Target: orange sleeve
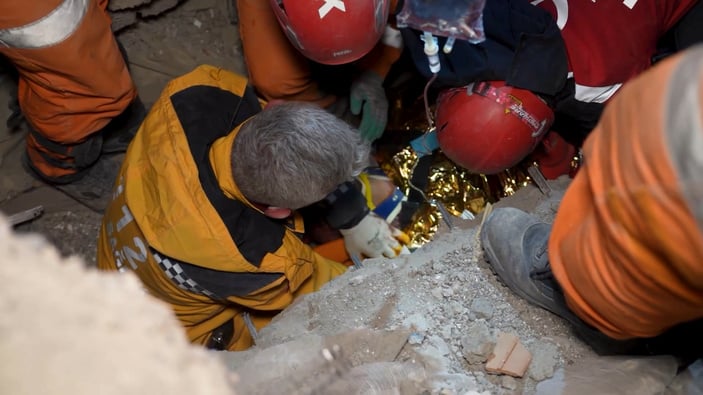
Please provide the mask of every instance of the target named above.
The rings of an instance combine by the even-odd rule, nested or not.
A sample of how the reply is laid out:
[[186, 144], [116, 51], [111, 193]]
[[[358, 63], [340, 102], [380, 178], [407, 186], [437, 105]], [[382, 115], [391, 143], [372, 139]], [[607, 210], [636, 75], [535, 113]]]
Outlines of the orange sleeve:
[[[679, 154], [671, 147], [681, 147], [687, 133], [693, 136], [700, 131], [682, 122], [673, 124], [672, 119], [687, 119], [686, 110], [680, 110], [682, 103], [671, 101], [672, 97], [694, 98], [703, 96], [703, 79], [689, 78], [675, 85], [670, 82], [676, 74], [689, 75], [675, 67], [682, 57], [670, 57], [635, 79], [629, 81], [607, 105], [599, 123], [584, 144], [584, 163], [564, 195], [554, 221], [548, 249], [551, 268], [563, 291], [568, 305], [580, 318], [612, 338], [621, 339], [656, 336], [678, 324], [702, 318], [703, 311], [703, 234], [686, 198], [686, 182], [698, 182], [697, 178], [685, 178], [678, 172], [679, 166], [695, 166], [682, 161], [693, 157], [685, 152]], [[684, 84], [692, 87], [687, 93]]]
[[248, 69], [250, 82], [261, 96], [270, 101], [275, 99], [304, 101], [316, 103], [324, 107], [336, 100], [334, 96], [323, 94], [313, 79], [308, 60], [291, 45], [281, 28], [277, 19], [268, 1], [256, 0], [237, 0], [240, 33], [243, 49], [244, 58]]
[[359, 60], [359, 65], [362, 70], [370, 70], [375, 72], [385, 79], [392, 66], [400, 57], [402, 52], [403, 44], [400, 32], [396, 28], [395, 15], [399, 12], [397, 0], [391, 0], [390, 5], [390, 15], [387, 27], [381, 39], [370, 53]]
[[387, 45], [381, 42], [379, 42], [374, 48], [374, 49], [362, 58], [359, 62], [360, 68], [364, 70], [370, 70], [375, 72], [385, 79], [393, 64], [399, 59], [403, 49]]

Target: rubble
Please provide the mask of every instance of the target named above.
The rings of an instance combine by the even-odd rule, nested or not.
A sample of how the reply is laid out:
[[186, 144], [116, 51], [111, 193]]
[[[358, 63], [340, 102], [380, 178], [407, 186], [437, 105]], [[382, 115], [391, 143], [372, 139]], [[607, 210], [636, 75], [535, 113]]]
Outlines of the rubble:
[[552, 378], [541, 382], [537, 385], [535, 393], [539, 395], [583, 395], [594, 394], [605, 395], [628, 394], [662, 394], [675, 377], [677, 364], [674, 358], [670, 356], [661, 356], [657, 357], [587, 357], [570, 365], [559, 368]]
[[[186, 0], [110, 0], [108, 6], [108, 12], [112, 18], [112, 31], [119, 32], [125, 28], [134, 26], [143, 19], [158, 16], [174, 8]], [[191, 0], [190, 3], [199, 3], [201, 0]], [[203, 6], [205, 7], [209, 6], [209, 2]]]
[[[271, 325], [260, 332], [257, 346], [244, 352], [210, 352], [186, 345], [160, 303], [151, 307], [133, 279], [81, 269], [75, 258], [63, 260], [36, 236], [17, 243], [0, 227], [1, 277], [4, 281], [0, 306], [4, 319], [0, 325], [0, 356], [17, 363], [0, 373], [0, 393], [173, 393], [233, 394], [231, 372], [247, 379], [235, 384], [240, 394], [385, 393], [449, 395], [638, 393], [646, 395], [700, 390], [700, 362], [675, 377], [677, 362], [670, 358], [599, 358], [575, 336], [563, 320], [518, 298], [496, 280], [487, 265], [477, 237], [482, 213], [474, 221], [454, 219], [455, 230], [442, 229], [433, 242], [397, 260], [378, 259], [365, 261], [363, 268], [351, 271], [282, 312]], [[132, 73], [145, 103], [151, 103], [167, 80], [190, 70], [199, 63], [209, 63], [245, 74], [238, 41], [233, 0], [110, 0], [114, 29], [129, 52]], [[19, 173], [6, 165], [19, 162], [20, 149], [3, 154], [0, 184], [7, 191], [22, 191], [19, 201], [34, 193], [49, 195], [52, 205], [42, 217], [19, 227], [21, 232], [40, 232], [66, 255], [82, 256], [87, 265], [95, 264], [94, 250], [101, 216], [75, 205], [67, 205], [41, 188], [26, 192], [26, 178], [8, 176]], [[522, 377], [488, 374], [486, 364], [500, 332], [515, 334], [532, 358]], [[569, 179], [548, 182], [550, 197], [535, 187], [526, 188], [498, 203], [528, 210], [549, 221], [555, 213]], [[112, 366], [110, 375], [100, 369]], [[162, 372], [169, 369], [179, 377]]]

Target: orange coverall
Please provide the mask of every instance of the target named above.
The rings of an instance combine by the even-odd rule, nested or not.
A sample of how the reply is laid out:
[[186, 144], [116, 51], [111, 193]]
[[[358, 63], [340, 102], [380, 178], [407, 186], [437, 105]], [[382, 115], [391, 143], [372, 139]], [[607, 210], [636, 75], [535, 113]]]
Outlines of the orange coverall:
[[32, 165], [48, 179], [56, 179], [76, 172], [89, 164], [83, 164], [79, 158], [85, 156], [85, 152], [76, 153], [82, 147], [84, 151], [89, 144], [81, 146], [91, 135], [107, 125], [110, 120], [123, 112], [136, 96], [136, 90], [110, 27], [111, 21], [106, 11], [107, 0], [49, 0], [39, 1], [5, 0], [0, 3], [0, 51], [17, 67], [19, 75], [18, 98], [23, 114], [36, 133], [46, 141], [42, 143], [31, 132], [27, 138], [27, 152]]
[[[260, 0], [237, 0], [240, 35], [243, 46], [243, 51], [249, 74], [249, 81], [256, 89], [259, 95], [267, 100], [280, 99], [313, 102], [323, 107], [331, 105], [337, 99], [334, 95], [320, 91], [310, 66], [311, 61], [292, 46], [283, 31], [268, 1]], [[387, 45], [380, 41], [372, 51], [356, 62], [361, 69], [374, 71], [385, 78], [391, 67], [399, 59], [402, 49]], [[391, 14], [396, 6], [396, 1], [391, 1]]]
[[678, 324], [703, 318], [703, 163], [701, 157], [703, 143], [703, 47], [698, 47], [663, 62], [626, 84], [607, 106], [599, 123], [583, 145], [584, 163], [565, 194], [555, 219], [549, 243], [549, 257], [553, 272], [562, 288], [568, 305], [580, 318], [609, 336], [618, 339], [655, 337]]

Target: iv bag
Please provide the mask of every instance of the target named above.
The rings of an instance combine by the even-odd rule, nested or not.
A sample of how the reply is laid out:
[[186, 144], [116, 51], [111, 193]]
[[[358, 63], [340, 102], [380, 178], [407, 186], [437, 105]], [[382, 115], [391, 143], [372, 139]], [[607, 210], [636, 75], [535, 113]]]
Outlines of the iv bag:
[[431, 33], [437, 36], [450, 37], [465, 40], [475, 44], [485, 40], [482, 12], [484, 8], [486, 0], [405, 0], [401, 11], [396, 17], [398, 27], [409, 27]]

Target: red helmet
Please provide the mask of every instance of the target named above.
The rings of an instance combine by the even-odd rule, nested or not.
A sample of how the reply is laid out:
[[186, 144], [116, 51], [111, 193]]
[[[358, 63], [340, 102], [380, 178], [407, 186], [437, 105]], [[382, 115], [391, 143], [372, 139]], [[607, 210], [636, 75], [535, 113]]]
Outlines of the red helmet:
[[385, 29], [389, 12], [389, 0], [270, 0], [271, 5], [290, 42], [307, 57], [319, 63], [334, 65], [352, 62], [367, 54], [377, 44]]
[[460, 166], [474, 173], [493, 174], [509, 168], [517, 164], [531, 152], [549, 129], [554, 120], [554, 114], [546, 103], [530, 91], [509, 86], [502, 81], [490, 81], [472, 84], [464, 87], [448, 89], [440, 93], [437, 102], [436, 124], [439, 145], [446, 156]]
[[568, 174], [572, 177], [575, 172], [577, 163], [574, 163], [574, 159], [577, 155], [578, 151], [576, 147], [565, 140], [556, 132], [550, 131], [544, 137], [540, 143], [532, 153], [531, 157], [537, 162], [542, 173], [546, 179], [555, 179], [562, 175]]

